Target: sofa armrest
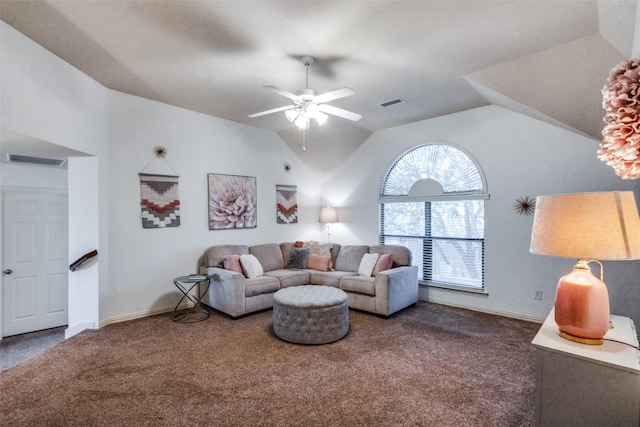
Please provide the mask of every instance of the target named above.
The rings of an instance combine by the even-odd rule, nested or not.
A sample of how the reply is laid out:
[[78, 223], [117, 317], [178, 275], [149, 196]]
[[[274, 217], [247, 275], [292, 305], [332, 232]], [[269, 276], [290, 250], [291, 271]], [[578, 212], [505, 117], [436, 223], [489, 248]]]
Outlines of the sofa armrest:
[[210, 285], [207, 293], [203, 298], [203, 302], [208, 305], [233, 317], [237, 317], [245, 314], [245, 276], [240, 273], [216, 267], [201, 267], [201, 274], [207, 274], [210, 278]]
[[414, 304], [418, 301], [419, 288], [418, 281], [418, 266], [401, 266], [380, 272], [376, 276], [375, 284], [376, 300], [376, 313], [384, 316], [388, 316], [399, 310], [408, 306]]

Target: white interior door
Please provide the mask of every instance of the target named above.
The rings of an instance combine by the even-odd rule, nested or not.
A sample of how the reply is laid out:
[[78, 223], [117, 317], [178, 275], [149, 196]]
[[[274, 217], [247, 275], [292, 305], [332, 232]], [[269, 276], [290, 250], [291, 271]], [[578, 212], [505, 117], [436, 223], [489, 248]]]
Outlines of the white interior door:
[[8, 336], [66, 325], [68, 321], [68, 204], [66, 195], [53, 192], [5, 191], [3, 203], [3, 262], [2, 299], [3, 309], [2, 336]]

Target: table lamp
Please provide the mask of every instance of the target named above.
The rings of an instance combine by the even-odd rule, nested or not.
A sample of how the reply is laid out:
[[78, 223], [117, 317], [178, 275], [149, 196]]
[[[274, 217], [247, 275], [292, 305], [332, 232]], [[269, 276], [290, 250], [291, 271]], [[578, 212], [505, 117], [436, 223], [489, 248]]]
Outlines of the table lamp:
[[327, 232], [327, 239], [329, 244], [331, 244], [330, 237], [330, 224], [338, 221], [338, 215], [336, 207], [327, 207], [320, 208], [319, 221], [321, 223], [326, 223], [325, 227]]
[[[562, 337], [583, 344], [602, 344], [603, 338], [609, 327], [609, 300], [607, 288], [603, 280], [603, 265], [597, 260], [623, 260], [640, 258], [640, 222], [633, 191], [619, 192], [615, 191], [544, 196], [537, 196], [530, 248], [530, 252], [537, 254], [574, 258], [578, 260], [572, 272], [560, 278], [556, 292], [555, 309], [555, 319]], [[600, 278], [592, 275], [589, 262], [598, 262], [600, 266]]]

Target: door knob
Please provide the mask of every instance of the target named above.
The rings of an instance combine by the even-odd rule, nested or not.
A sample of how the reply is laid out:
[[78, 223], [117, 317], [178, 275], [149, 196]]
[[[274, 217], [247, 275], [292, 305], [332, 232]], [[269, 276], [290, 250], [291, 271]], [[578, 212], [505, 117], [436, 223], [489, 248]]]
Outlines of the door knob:
[[10, 269], [8, 269], [4, 271], [5, 276], [6, 275], [9, 275], [13, 273], [14, 272]]

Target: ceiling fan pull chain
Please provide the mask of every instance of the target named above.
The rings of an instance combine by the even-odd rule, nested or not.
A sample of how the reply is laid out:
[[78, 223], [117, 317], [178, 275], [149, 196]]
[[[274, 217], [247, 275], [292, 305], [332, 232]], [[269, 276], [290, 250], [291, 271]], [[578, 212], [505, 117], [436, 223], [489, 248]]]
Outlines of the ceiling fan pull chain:
[[307, 151], [306, 150], [306, 130], [303, 129], [302, 134], [303, 132], [303, 152]]

